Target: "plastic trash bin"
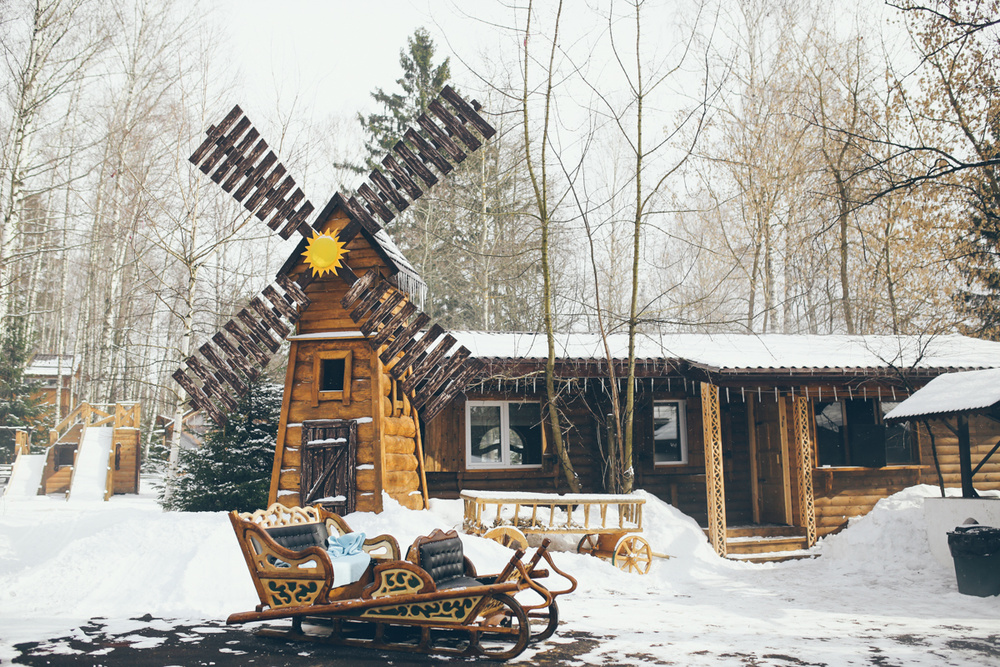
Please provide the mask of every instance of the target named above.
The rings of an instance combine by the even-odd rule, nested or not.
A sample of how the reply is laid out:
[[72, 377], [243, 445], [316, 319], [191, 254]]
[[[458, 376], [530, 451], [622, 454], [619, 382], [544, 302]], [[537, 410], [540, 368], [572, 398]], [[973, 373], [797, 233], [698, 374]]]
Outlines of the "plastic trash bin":
[[1000, 595], [1000, 528], [972, 524], [959, 526], [947, 534], [949, 546], [954, 562], [959, 592], [963, 594], [983, 597]]

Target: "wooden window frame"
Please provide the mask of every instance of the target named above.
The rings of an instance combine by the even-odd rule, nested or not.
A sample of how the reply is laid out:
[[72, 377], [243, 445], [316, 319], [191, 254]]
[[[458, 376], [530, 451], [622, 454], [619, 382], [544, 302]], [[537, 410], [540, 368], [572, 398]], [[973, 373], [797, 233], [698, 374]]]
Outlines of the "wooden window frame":
[[[651, 426], [650, 439], [653, 461], [656, 468], [689, 465], [689, 448], [687, 428], [687, 401], [683, 399], [654, 399], [651, 404], [650, 421]], [[656, 461], [655, 416], [655, 409], [657, 405], [664, 405], [671, 403], [678, 404], [678, 431], [680, 444], [681, 458], [677, 461]]]
[[[312, 395], [313, 407], [318, 407], [320, 401], [340, 400], [345, 406], [350, 404], [351, 396], [352, 363], [353, 353], [349, 350], [329, 350], [325, 351], [318, 351], [314, 354]], [[343, 391], [321, 391], [320, 387], [322, 383], [322, 361], [333, 359], [344, 359], [344, 372]]]
[[[510, 424], [509, 405], [524, 405], [528, 404], [537, 405], [541, 417], [541, 404], [534, 401], [482, 400], [467, 400], [465, 404], [465, 466], [468, 471], [505, 469], [506, 470], [539, 470], [543, 468], [543, 463], [533, 464], [516, 464], [510, 462], [509, 426]], [[471, 461], [472, 437], [472, 428], [470, 412], [473, 406], [478, 407], [500, 407], [501, 451], [501, 461], [494, 463], [475, 463]], [[540, 425], [542, 436], [541, 444], [543, 460], [545, 453], [544, 419]]]

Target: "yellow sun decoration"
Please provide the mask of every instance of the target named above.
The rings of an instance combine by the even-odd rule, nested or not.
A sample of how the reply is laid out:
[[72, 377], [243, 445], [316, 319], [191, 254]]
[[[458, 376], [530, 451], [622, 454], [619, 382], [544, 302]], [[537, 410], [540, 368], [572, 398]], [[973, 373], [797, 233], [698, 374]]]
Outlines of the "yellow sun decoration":
[[313, 275], [321, 277], [328, 272], [336, 274], [339, 267], [343, 265], [343, 259], [347, 253], [346, 245], [338, 240], [336, 232], [314, 233], [313, 237], [309, 239], [307, 248], [302, 254], [308, 267], [312, 269]]

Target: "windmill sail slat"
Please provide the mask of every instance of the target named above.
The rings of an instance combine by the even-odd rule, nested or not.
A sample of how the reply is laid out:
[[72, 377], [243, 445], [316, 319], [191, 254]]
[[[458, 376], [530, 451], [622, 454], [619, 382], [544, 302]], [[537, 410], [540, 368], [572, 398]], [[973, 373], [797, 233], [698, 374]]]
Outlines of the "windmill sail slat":
[[[401, 386], [407, 393], [414, 395], [418, 385], [432, 377], [439, 369], [439, 365], [446, 354], [455, 344], [456, 340], [449, 334], [445, 334], [432, 351], [424, 357], [420, 363], [413, 366], [411, 375], [403, 381]], [[397, 366], [393, 369], [399, 369], [399, 373], [403, 374], [404, 368]]]
[[[242, 202], [246, 199], [249, 203], [248, 195], [256, 187], [263, 176], [271, 167], [277, 161], [277, 157], [273, 151], [268, 151], [267, 155], [258, 164], [248, 171], [242, 185], [233, 192], [233, 197]], [[243, 205], [253, 213], [254, 209], [250, 207], [247, 202]], [[240, 164], [240, 174], [243, 170], [243, 163]]]
[[380, 230], [380, 226], [364, 206], [353, 196], [345, 201], [345, 205], [350, 213], [369, 233], [374, 234]]
[[299, 313], [292, 307], [291, 303], [284, 298], [275, 290], [273, 286], [269, 285], [262, 292], [265, 297], [270, 301], [275, 309], [293, 325], [299, 320]]
[[233, 344], [225, 335], [223, 331], [219, 331], [212, 337], [212, 341], [221, 348], [226, 355], [227, 363], [235, 367], [245, 375], [252, 381], [255, 380], [258, 375], [256, 368], [248, 362], [246, 355], [240, 352], [238, 346]]
[[249, 357], [253, 357], [256, 362], [261, 365], [266, 365], [269, 360], [269, 356], [263, 352], [252, 338], [242, 329], [238, 325], [234, 320], [230, 320], [223, 326], [239, 343], [242, 352]]
[[367, 183], [363, 183], [358, 189], [358, 192], [369, 205], [371, 210], [381, 218], [385, 223], [390, 221], [396, 216], [385, 204], [378, 195]]
[[368, 337], [378, 326], [384, 319], [391, 315], [392, 311], [401, 303], [404, 298], [403, 292], [393, 290], [379, 306], [373, 312], [366, 322], [361, 325], [360, 330]]
[[[257, 131], [251, 127], [249, 119], [242, 118], [231, 134], [225, 138], [225, 143], [220, 143], [217, 152], [212, 154], [201, 166], [203, 173], [207, 174], [211, 171], [210, 177], [213, 182], [218, 183], [233, 169], [237, 166], [242, 156], [258, 137]], [[237, 140], [248, 128], [249, 132], [236, 144]], [[218, 161], [224, 156], [224, 160]]]
[[496, 133], [495, 128], [478, 114], [475, 108], [467, 102], [450, 87], [446, 85], [441, 92], [441, 96], [451, 104], [462, 121], [473, 126], [485, 139], [491, 139]]
[[203, 382], [202, 390], [211, 397], [215, 397], [228, 412], [235, 410], [238, 404], [222, 387], [219, 381], [200, 361], [197, 357], [192, 356], [185, 360], [185, 362]]
[[270, 350], [272, 354], [277, 352], [280, 347], [280, 343], [273, 338], [267, 328], [245, 308], [237, 312], [237, 317], [241, 320], [250, 332], [265, 346]]
[[[286, 176], [284, 180], [276, 188], [272, 188], [267, 194], [265, 203], [257, 212], [257, 217], [268, 224], [271, 229], [276, 229], [284, 219], [279, 219], [277, 214], [272, 220], [268, 220], [268, 216], [273, 212], [277, 213], [281, 211], [285, 195], [294, 187], [295, 183], [294, 179], [290, 176]], [[299, 190], [299, 200], [303, 195]], [[284, 169], [280, 164], [280, 168]]]
[[439, 152], [443, 152], [456, 162], [460, 163], [465, 160], [466, 155], [437, 124], [432, 121], [426, 114], [422, 113], [417, 118], [417, 123], [424, 129]]
[[305, 222], [314, 208], [311, 202], [307, 201], [289, 218], [287, 223], [283, 229], [279, 231], [279, 235], [284, 239], [288, 239], [293, 232], [298, 232], [307, 239], [311, 237], [312, 233], [311, 227]]
[[418, 409], [423, 407], [434, 398], [435, 394], [455, 377], [459, 375], [466, 369], [465, 362], [470, 354], [466, 348], [461, 347], [452, 357], [442, 363], [440, 368], [424, 385], [414, 397], [414, 401]]
[[416, 147], [420, 158], [425, 162], [432, 164], [443, 174], [448, 174], [453, 170], [453, 166], [432, 146], [420, 135], [410, 127], [404, 135], [404, 139]]
[[282, 164], [278, 163], [270, 173], [261, 179], [255, 191], [246, 202], [245, 205], [248, 210], [255, 211], [259, 219], [264, 220], [267, 214], [263, 215], [258, 209], [279, 182], [282, 177], [285, 173], [285, 168]]
[[307, 307], [311, 302], [309, 298], [295, 282], [286, 275], [282, 274], [276, 277], [275, 281], [297, 304], [300, 311]]
[[209, 398], [187, 375], [182, 369], [177, 369], [172, 375], [173, 379], [183, 388], [196, 406], [205, 411], [212, 420], [218, 424], [224, 424], [226, 420], [223, 414], [212, 402]]
[[412, 365], [434, 342], [439, 337], [444, 333], [444, 328], [435, 322], [404, 354], [402, 358], [397, 362], [395, 367], [402, 369]]
[[[267, 141], [260, 139], [252, 147], [245, 142], [241, 143], [238, 151], [231, 156], [235, 162], [233, 170], [222, 183], [221, 187], [228, 193], [232, 193], [233, 189], [246, 177], [248, 172], [252, 170], [253, 165], [268, 147]], [[254, 137], [259, 136], [254, 128], [251, 133]], [[242, 202], [243, 197], [232, 195]]]
[[207, 155], [209, 150], [215, 145], [217, 140], [224, 134], [243, 113], [239, 105], [235, 105], [229, 113], [223, 119], [218, 126], [210, 126], [206, 132], [207, 136], [203, 142], [188, 159], [191, 163], [198, 164]]
[[391, 319], [385, 323], [381, 329], [376, 333], [371, 342], [373, 348], [377, 349], [386, 344], [391, 337], [399, 333], [401, 329], [404, 329], [406, 323], [418, 308], [411, 302], [407, 301], [399, 311], [395, 313]]
[[280, 320], [278, 316], [261, 301], [258, 297], [254, 297], [249, 303], [250, 307], [259, 314], [263, 321], [282, 339], [288, 336], [291, 330]]
[[393, 150], [403, 161], [406, 166], [423, 181], [426, 187], [430, 187], [434, 185], [438, 182], [437, 178], [412, 151], [406, 144], [401, 141], [394, 145]]
[[414, 200], [422, 196], [423, 192], [416, 184], [404, 168], [391, 154], [382, 159], [382, 164], [392, 176], [398, 187], [405, 191], [408, 196]]
[[482, 146], [481, 142], [453, 114], [436, 99], [429, 103], [428, 108], [445, 126], [451, 135], [458, 138], [470, 151], [476, 151]]
[[359, 300], [358, 304], [350, 313], [350, 317], [356, 322], [360, 322], [363, 318], [366, 319], [371, 315], [365, 315], [371, 311], [378, 308], [382, 302], [382, 297], [386, 291], [377, 291], [373, 289], [373, 291]]
[[458, 394], [463, 392], [468, 382], [480, 369], [479, 360], [466, 360], [463, 370], [441, 389], [435, 397], [423, 407], [423, 419], [426, 424], [435, 418]]
[[226, 364], [208, 342], [199, 347], [199, 350], [204, 357], [216, 370], [217, 376], [221, 376], [223, 380], [233, 388], [237, 394], [241, 396], [245, 394], [248, 388], [233, 371], [232, 365]]
[[399, 192], [394, 184], [380, 171], [376, 169], [371, 172], [369, 177], [382, 198], [389, 201], [400, 213], [409, 206], [409, 201]]
[[412, 344], [414, 335], [424, 326], [430, 321], [430, 317], [421, 311], [416, 317], [403, 331], [399, 332], [395, 339], [389, 344], [380, 356], [380, 358], [384, 364], [388, 364], [401, 352], [403, 352], [407, 345]]
[[378, 271], [373, 269], [362, 276], [347, 292], [341, 301], [342, 308], [348, 309], [353, 303], [361, 298], [372, 289], [379, 277]]

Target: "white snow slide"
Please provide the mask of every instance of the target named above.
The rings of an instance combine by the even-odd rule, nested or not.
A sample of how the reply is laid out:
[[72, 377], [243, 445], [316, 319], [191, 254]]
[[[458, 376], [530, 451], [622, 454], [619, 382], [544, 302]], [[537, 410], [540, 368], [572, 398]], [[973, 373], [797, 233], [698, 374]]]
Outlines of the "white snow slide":
[[31, 455], [22, 453], [18, 455], [13, 466], [10, 478], [3, 494], [8, 498], [19, 497], [29, 497], [37, 495], [46, 463], [47, 454], [35, 454]]
[[113, 439], [113, 429], [109, 427], [91, 427], [86, 429], [85, 435], [79, 447], [72, 479], [68, 500], [104, 501], [107, 477], [109, 454]]

